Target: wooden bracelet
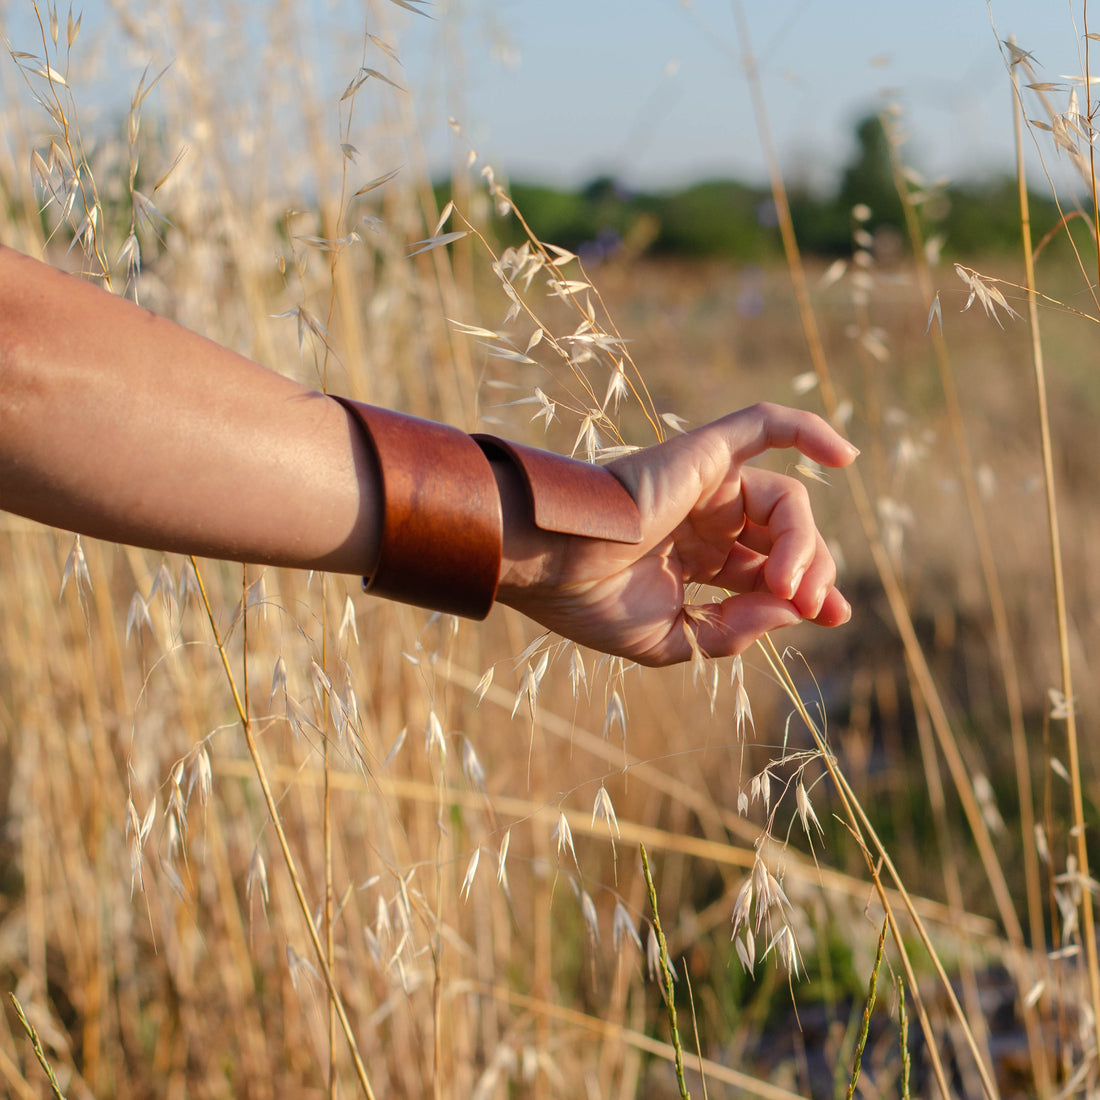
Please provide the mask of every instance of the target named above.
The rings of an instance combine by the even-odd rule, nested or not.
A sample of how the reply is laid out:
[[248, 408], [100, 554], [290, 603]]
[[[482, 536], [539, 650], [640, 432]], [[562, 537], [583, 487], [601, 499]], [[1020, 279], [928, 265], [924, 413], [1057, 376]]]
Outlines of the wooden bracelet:
[[362, 427], [377, 464], [382, 500], [382, 527], [378, 559], [363, 585], [367, 591], [403, 602], [481, 620], [492, 606], [499, 580], [503, 546], [503, 519], [499, 492], [490, 459], [510, 461], [520, 473], [534, 524], [543, 531], [628, 543], [641, 541], [640, 511], [625, 487], [605, 468], [488, 435], [470, 436], [452, 427], [336, 397]]

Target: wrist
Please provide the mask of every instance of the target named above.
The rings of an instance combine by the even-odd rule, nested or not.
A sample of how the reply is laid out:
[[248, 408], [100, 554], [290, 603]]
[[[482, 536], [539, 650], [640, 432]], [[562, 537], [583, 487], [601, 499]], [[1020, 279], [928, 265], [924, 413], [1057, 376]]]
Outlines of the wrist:
[[379, 527], [376, 552], [372, 540], [367, 557], [377, 556], [365, 586], [373, 593], [454, 614], [483, 619], [495, 598], [523, 610], [556, 590], [567, 572], [565, 558], [578, 539], [633, 543], [641, 541], [641, 516], [626, 487], [609, 470], [489, 435], [469, 435], [449, 427], [337, 397], [361, 427], [372, 456], [380, 501], [374, 524]]

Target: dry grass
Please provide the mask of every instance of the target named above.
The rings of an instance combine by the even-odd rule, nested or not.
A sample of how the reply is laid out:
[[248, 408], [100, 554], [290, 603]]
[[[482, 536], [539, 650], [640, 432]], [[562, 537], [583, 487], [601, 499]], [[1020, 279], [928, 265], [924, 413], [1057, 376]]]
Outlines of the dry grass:
[[[392, 41], [365, 40], [340, 104], [301, 97], [287, 126], [334, 134], [281, 174], [279, 146], [223, 102], [197, 48], [205, 26], [176, 11], [180, 62], [157, 82], [142, 75], [126, 124], [86, 154], [79, 122], [82, 31], [42, 10], [42, 37], [16, 62], [47, 112], [23, 93], [8, 100], [0, 236], [93, 273], [168, 315], [314, 384], [471, 427], [492, 420], [566, 450], [605, 454], [757, 399], [815, 402], [801, 321], [815, 316], [817, 385], [862, 448], [863, 532], [843, 484], [810, 486], [824, 528], [837, 540], [857, 617], [843, 632], [790, 634], [802, 653], [752, 652], [736, 663], [642, 673], [553, 642], [503, 611], [480, 628], [361, 598], [350, 581], [175, 560], [69, 538], [0, 516], [1, 968], [66, 1096], [476, 1096], [845, 1095], [858, 1056], [861, 1094], [913, 1092], [964, 1096], [1049, 1094], [1097, 1068], [1080, 954], [1083, 892], [1071, 795], [1094, 796], [1100, 758], [1086, 737], [1076, 778], [1065, 748], [1065, 708], [1048, 702], [1062, 682], [1029, 341], [1021, 321], [960, 312], [971, 290], [948, 268], [879, 263], [854, 224], [857, 263], [844, 275], [809, 268], [801, 300], [787, 271], [638, 263], [586, 276], [570, 258], [534, 240], [523, 253], [496, 254], [492, 226], [508, 194], [487, 170], [442, 213], [415, 170], [389, 180], [393, 132], [407, 120]], [[1100, 393], [1088, 369], [1094, 322], [1050, 304], [1041, 309], [1062, 530], [1069, 615], [1060, 644], [1080, 670], [1097, 645], [1090, 549], [1099, 533], [1091, 461], [1083, 456]], [[928, 322], [927, 276], [937, 289], [958, 402], [1012, 640], [1041, 841], [1020, 834], [1019, 784], [974, 517]], [[666, 1041], [641, 843], [652, 856], [669, 959], [678, 972], [682, 1050]], [[50, 1087], [15, 1014], [0, 1029], [0, 1073], [11, 1096], [41, 1096]], [[1053, 251], [1038, 260], [1042, 292], [1082, 310], [1079, 272], [1058, 267]], [[976, 257], [970, 270], [1026, 315], [1026, 270], [989, 272]], [[911, 1070], [896, 1025], [904, 1003], [920, 1023]], [[869, 974], [894, 1025], [860, 1017]], [[1035, 910], [1020, 851], [1037, 854], [1042, 894]], [[1079, 678], [1072, 702], [1083, 716], [1096, 711], [1095, 685]], [[883, 993], [904, 972], [908, 1003]], [[894, 935], [877, 961], [884, 910]], [[785, 1016], [792, 994], [806, 1027]]]

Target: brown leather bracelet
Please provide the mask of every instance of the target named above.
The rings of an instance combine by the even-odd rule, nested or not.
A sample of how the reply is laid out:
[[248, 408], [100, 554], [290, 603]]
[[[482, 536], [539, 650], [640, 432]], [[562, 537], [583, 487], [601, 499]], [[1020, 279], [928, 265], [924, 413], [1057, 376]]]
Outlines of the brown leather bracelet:
[[378, 465], [383, 504], [383, 520], [378, 560], [364, 586], [369, 592], [424, 607], [478, 619], [487, 616], [498, 586], [502, 556], [503, 520], [499, 492], [490, 459], [509, 460], [521, 475], [534, 524], [544, 531], [630, 543], [641, 541], [640, 513], [628, 491], [608, 469], [481, 433], [472, 437], [448, 426], [337, 397], [362, 427]]
[[490, 462], [469, 435], [448, 426], [337, 397], [363, 427], [377, 462], [383, 499], [383, 521], [379, 557], [363, 586], [372, 593], [427, 608], [482, 620], [490, 611], [498, 584], [502, 552], [502, 518], [500, 496]]
[[621, 482], [606, 468], [489, 435], [475, 433], [474, 438], [490, 457], [502, 455], [510, 459], [521, 474], [526, 490], [533, 521], [540, 530], [627, 543], [638, 543], [642, 538], [640, 516], [636, 503]]

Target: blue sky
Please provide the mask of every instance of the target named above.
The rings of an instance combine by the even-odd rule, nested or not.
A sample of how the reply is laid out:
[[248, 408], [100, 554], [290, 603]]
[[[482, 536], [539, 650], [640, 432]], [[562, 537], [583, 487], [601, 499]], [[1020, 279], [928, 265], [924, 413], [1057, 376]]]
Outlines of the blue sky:
[[[252, 0], [204, 4], [202, 20], [229, 20], [222, 32], [179, 40], [162, 27], [137, 48], [118, 31], [118, 19], [103, 0], [85, 3], [85, 27], [78, 48], [100, 58], [101, 100], [125, 101], [145, 64], [186, 63], [188, 51], [227, 54], [217, 71], [245, 97], [251, 88], [271, 85], [254, 68], [264, 63], [263, 39], [275, 39], [291, 82], [294, 57], [304, 58], [335, 122], [338, 97], [358, 64], [364, 26], [397, 46], [400, 68], [375, 48], [367, 60], [408, 85], [432, 163], [442, 167], [455, 147], [446, 117], [456, 115], [488, 161], [511, 177], [575, 184], [607, 172], [637, 186], [660, 187], [718, 175], [763, 180], [764, 163], [740, 58], [743, 51], [729, 0], [438, 0], [429, 19], [410, 15], [386, 0], [302, 0], [288, 5]], [[1009, 94], [997, 38], [1012, 35], [1038, 59], [1044, 81], [1079, 71], [1080, 0], [919, 0], [744, 0], [779, 153], [787, 177], [827, 184], [851, 152], [850, 131], [859, 114], [889, 101], [902, 106], [910, 135], [909, 159], [932, 175], [965, 176], [1009, 168], [1012, 152]], [[17, 48], [35, 40], [29, 0], [0, 5], [0, 20]], [[133, 0], [135, 14], [159, 10]]]
[[[742, 65], [732, 5], [724, 0], [556, 0], [551, 4], [529, 0], [499, 0], [464, 6], [464, 118], [485, 156], [518, 175], [575, 182], [607, 170], [638, 184], [669, 184], [716, 174], [763, 178], [764, 165]], [[787, 173], [818, 180], [830, 175], [849, 153], [852, 122], [860, 113], [889, 101], [901, 104], [912, 136], [911, 156], [930, 172], [963, 175], [1008, 167], [1012, 151], [1010, 100], [997, 38], [1011, 35], [1041, 63], [1044, 81], [1080, 71], [1072, 5], [1052, 0], [948, 0], [746, 0], [746, 9], [780, 155]], [[438, 67], [441, 27], [433, 33]], [[422, 27], [405, 47], [424, 40]], [[413, 68], [419, 57], [406, 53]]]

